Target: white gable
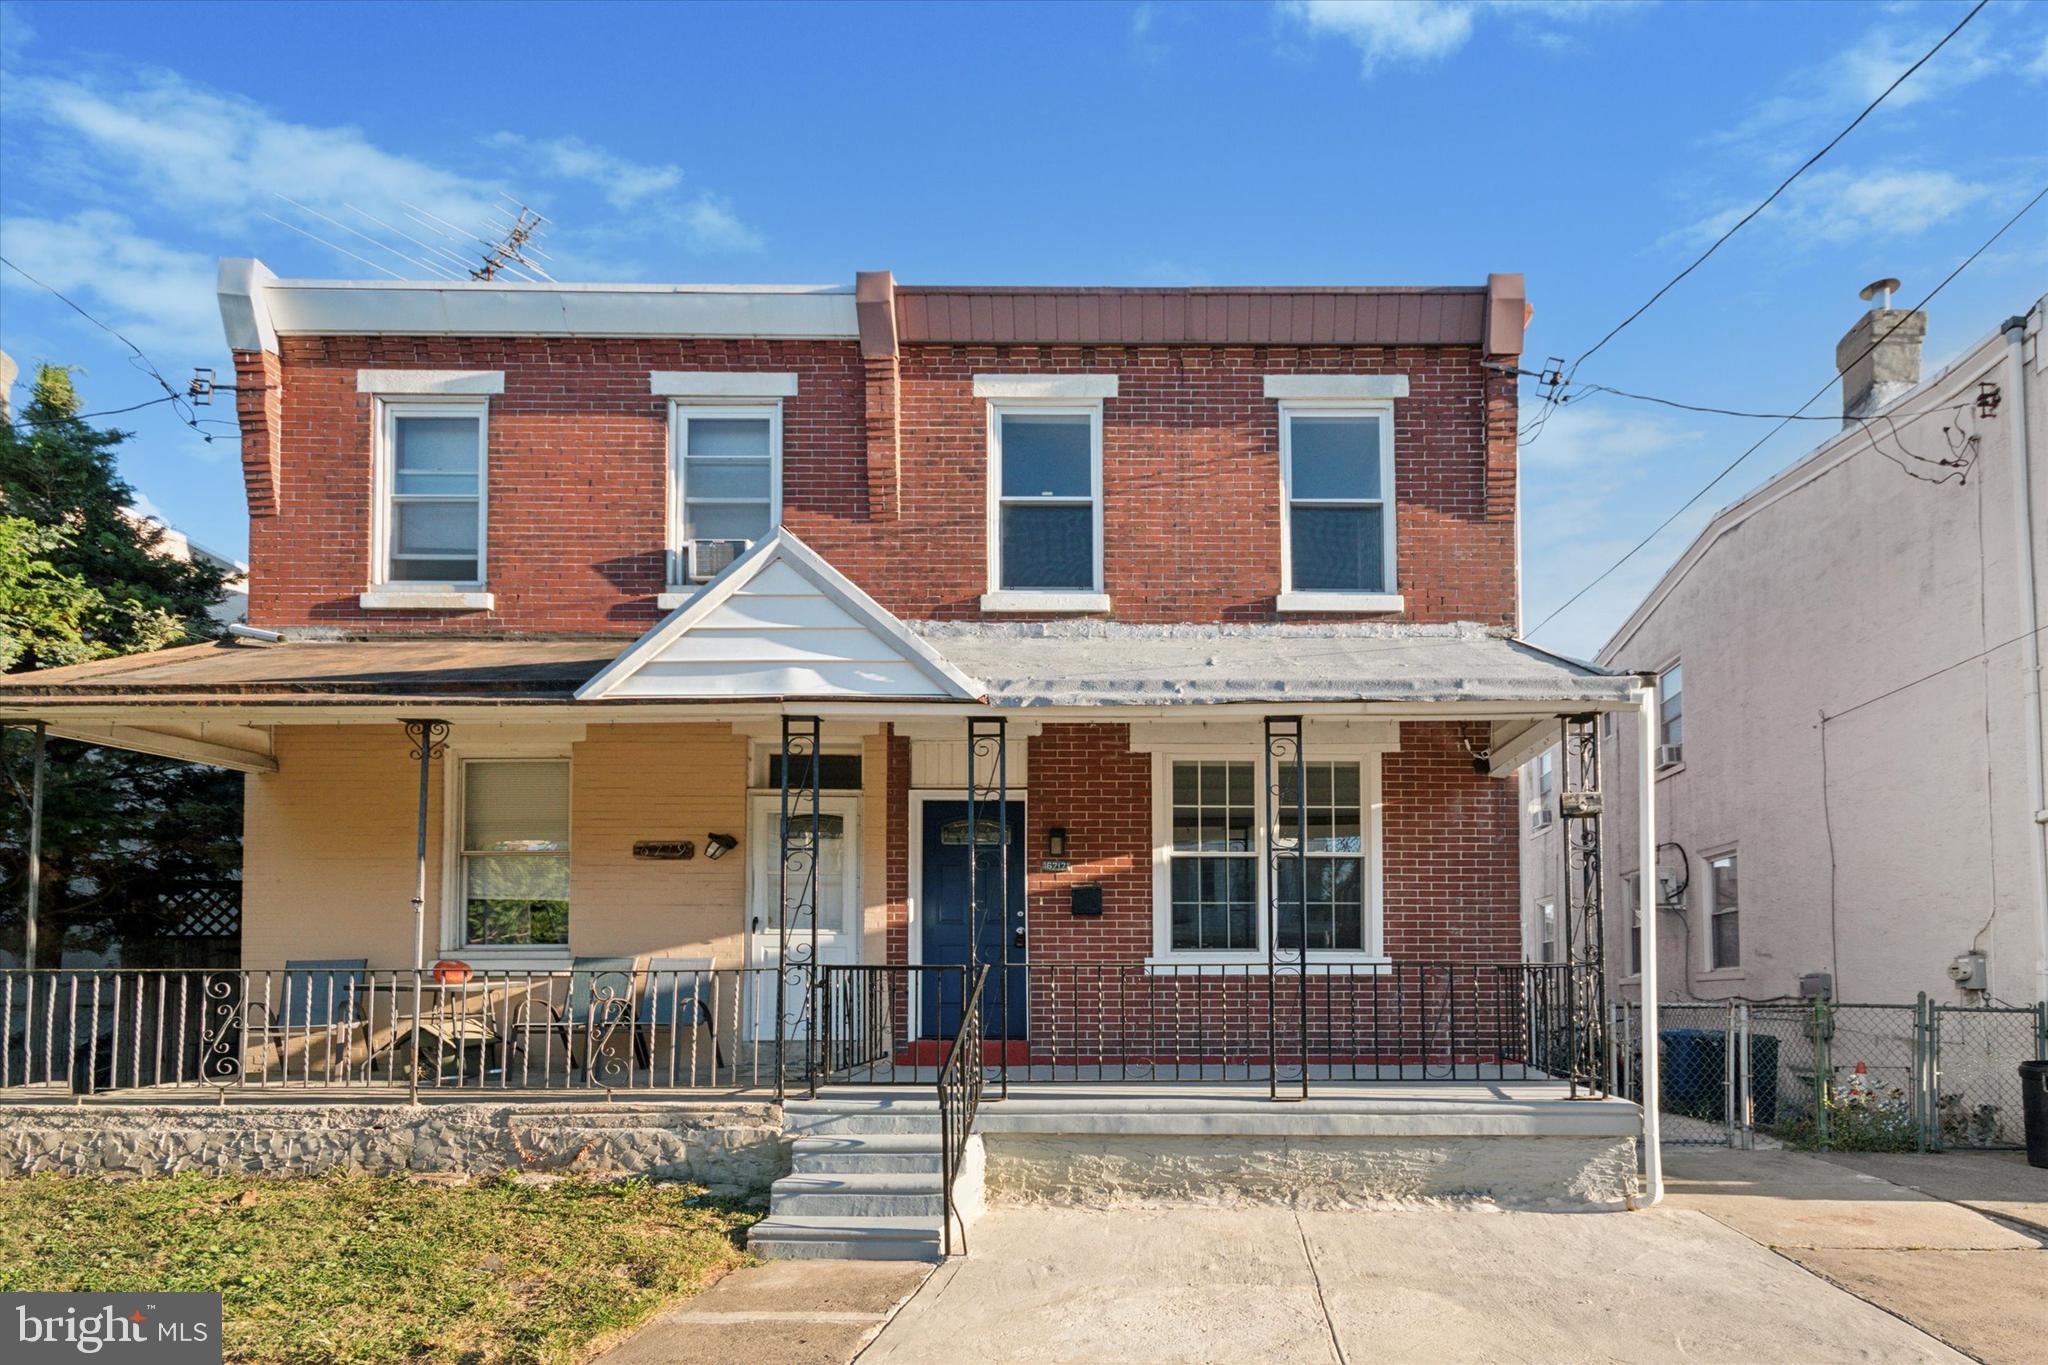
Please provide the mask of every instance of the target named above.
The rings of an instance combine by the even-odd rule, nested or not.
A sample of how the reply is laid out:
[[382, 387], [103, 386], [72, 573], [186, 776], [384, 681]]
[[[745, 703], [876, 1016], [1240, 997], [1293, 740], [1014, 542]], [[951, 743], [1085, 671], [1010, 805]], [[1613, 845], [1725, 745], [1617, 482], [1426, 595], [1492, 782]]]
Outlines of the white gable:
[[877, 697], [977, 700], [985, 689], [955, 669], [878, 604], [785, 529], [750, 550], [578, 690], [577, 699], [660, 699]]

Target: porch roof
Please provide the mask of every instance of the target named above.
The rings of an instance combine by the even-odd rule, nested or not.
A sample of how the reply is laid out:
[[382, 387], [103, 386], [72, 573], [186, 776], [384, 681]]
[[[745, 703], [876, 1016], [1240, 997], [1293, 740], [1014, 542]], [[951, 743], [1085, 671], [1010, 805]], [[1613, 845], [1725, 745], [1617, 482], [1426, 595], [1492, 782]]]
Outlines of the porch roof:
[[[1621, 705], [1630, 703], [1636, 678], [1545, 652], [1495, 630], [1471, 625], [1147, 625], [1101, 622], [1032, 623], [907, 622], [907, 629], [949, 664], [985, 688], [988, 704], [1004, 708], [1380, 702]], [[632, 644], [620, 637], [568, 638], [297, 640], [275, 644], [233, 640], [0, 677], [0, 714], [22, 716], [75, 706], [213, 704], [269, 705], [562, 704]], [[585, 708], [632, 703], [579, 702]]]

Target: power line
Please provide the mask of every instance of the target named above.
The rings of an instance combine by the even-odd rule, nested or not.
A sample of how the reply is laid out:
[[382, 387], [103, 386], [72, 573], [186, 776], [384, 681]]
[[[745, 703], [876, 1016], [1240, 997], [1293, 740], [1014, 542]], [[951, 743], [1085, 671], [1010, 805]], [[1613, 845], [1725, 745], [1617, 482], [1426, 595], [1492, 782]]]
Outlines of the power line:
[[1790, 415], [1782, 419], [1734, 459], [1629, 550], [1526, 633], [1533, 636], [1624, 565], [1794, 419], [1801, 412], [1826, 393], [1840, 377], [1890, 337], [1912, 315], [1921, 310], [2048, 195], [2046, 185], [1935, 286], [1912, 309], [1908, 310], [1846, 365], [1842, 366]]
[[120, 408], [73, 414], [63, 419], [32, 419], [25, 416], [10, 419], [14, 425], [41, 426], [56, 426], [61, 421], [83, 421], [95, 418], [122, 414], [174, 401], [175, 396], [164, 396]]
[[1931, 48], [1903, 72], [1827, 143], [1800, 165], [1765, 198], [1712, 242], [1703, 252], [1571, 364], [1567, 379], [1589, 358], [1640, 317], [1709, 258], [1737, 232], [1758, 216], [1796, 180], [1825, 156], [1861, 123], [1901, 85], [1942, 49], [1988, 4], [1990, 0], [1978, 0], [1977, 4]]
[[170, 384], [142, 349], [117, 329], [94, 315], [63, 293], [30, 273], [1, 254], [0, 262], [33, 284], [49, 293], [88, 321], [115, 337], [132, 352], [131, 364], [135, 364], [164, 390], [165, 397], [159, 402], [170, 402], [180, 420], [210, 444], [213, 438], [200, 430], [183, 395]]
[[1820, 712], [1820, 718], [1822, 725], [1889, 698], [1929, 680], [1985, 658], [1998, 651], [2025, 640], [2030, 636], [2048, 632], [2048, 627], [2041, 627], [2007, 639], [1969, 656], [1922, 675], [1835, 713]]

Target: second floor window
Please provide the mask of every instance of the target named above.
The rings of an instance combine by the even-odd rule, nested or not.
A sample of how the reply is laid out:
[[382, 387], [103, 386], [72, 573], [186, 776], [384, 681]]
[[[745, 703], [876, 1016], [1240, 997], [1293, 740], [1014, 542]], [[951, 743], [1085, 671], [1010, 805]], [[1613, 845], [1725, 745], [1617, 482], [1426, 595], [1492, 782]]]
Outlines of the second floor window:
[[995, 404], [991, 406], [995, 494], [991, 576], [994, 587], [1003, 592], [1102, 592], [1101, 517], [1101, 408]]
[[670, 570], [671, 583], [706, 582], [752, 545], [771, 534], [780, 520], [780, 406], [744, 407], [677, 404], [673, 409], [672, 436], [674, 450], [672, 532], [675, 561]]
[[1555, 793], [1555, 751], [1544, 751], [1533, 763], [1533, 792], [1529, 810], [1531, 832], [1548, 828], [1551, 823]]
[[1629, 974], [1639, 976], [1642, 968], [1641, 933], [1642, 914], [1640, 873], [1624, 875], [1621, 881], [1622, 909], [1628, 925], [1629, 939]]
[[1709, 968], [1715, 970], [1740, 967], [1740, 955], [1738, 862], [1736, 853], [1730, 852], [1710, 858], [1708, 866], [1709, 932]]
[[1555, 901], [1545, 899], [1537, 902], [1539, 945], [1539, 960], [1543, 963], [1554, 963], [1558, 961], [1557, 922]]
[[1295, 593], [1390, 593], [1395, 592], [1391, 413], [1379, 407], [1304, 406], [1281, 409], [1282, 478], [1286, 503], [1283, 532], [1286, 547], [1284, 591]]
[[1658, 743], [1661, 749], [1674, 751], [1668, 756], [1671, 762], [1677, 762], [1682, 751], [1683, 733], [1683, 685], [1681, 664], [1673, 664], [1658, 677], [1658, 702], [1659, 708]]
[[484, 581], [486, 410], [483, 404], [385, 403], [382, 408], [383, 486], [379, 580], [388, 583], [478, 584]]

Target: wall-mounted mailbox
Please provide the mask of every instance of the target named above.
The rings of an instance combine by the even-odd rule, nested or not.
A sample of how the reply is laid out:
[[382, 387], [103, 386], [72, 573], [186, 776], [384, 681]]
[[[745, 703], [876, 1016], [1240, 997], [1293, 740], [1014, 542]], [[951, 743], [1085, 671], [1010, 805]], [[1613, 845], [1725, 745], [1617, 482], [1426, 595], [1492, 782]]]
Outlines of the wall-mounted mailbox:
[[1099, 884], [1074, 885], [1070, 890], [1070, 901], [1071, 913], [1075, 916], [1098, 917], [1103, 913], [1103, 890]]

